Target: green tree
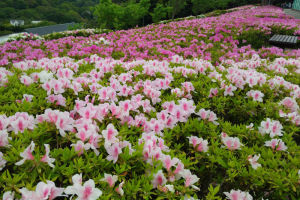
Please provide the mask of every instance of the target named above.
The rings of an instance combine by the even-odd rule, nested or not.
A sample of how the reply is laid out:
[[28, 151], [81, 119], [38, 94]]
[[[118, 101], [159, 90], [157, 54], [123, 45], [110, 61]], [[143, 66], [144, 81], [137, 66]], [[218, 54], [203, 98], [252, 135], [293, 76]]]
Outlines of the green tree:
[[149, 11], [151, 4], [150, 0], [141, 0], [140, 3], [139, 2], [141, 9], [140, 7], [140, 11], [142, 16], [142, 25], [144, 25], [145, 21], [145, 16], [149, 14]]
[[123, 17], [123, 9], [121, 6], [114, 3], [113, 4], [111, 0], [100, 0], [100, 3], [95, 7], [94, 14], [101, 28], [105, 28], [114, 29], [120, 27], [120, 19], [122, 15]]
[[151, 14], [153, 22], [158, 22], [162, 20], [167, 18], [168, 15], [172, 9], [172, 7], [166, 6], [162, 5], [164, 4], [158, 3], [157, 2], [156, 6]]
[[197, 15], [203, 13], [208, 12], [214, 9], [215, 5], [215, 1], [199, 0], [191, 0], [192, 2], [193, 7], [192, 10], [195, 15]]
[[171, 18], [174, 19], [175, 15], [176, 15], [184, 8], [186, 4], [186, 0], [170, 0], [169, 3], [170, 7], [172, 8], [171, 11]]

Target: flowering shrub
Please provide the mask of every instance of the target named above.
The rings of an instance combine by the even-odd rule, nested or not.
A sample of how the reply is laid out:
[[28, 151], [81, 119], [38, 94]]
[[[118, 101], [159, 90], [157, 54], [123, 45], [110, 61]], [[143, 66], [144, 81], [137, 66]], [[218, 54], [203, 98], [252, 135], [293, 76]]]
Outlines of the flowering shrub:
[[[296, 199], [300, 196], [299, 171], [300, 167], [298, 127], [300, 123], [299, 106], [300, 91], [299, 82], [300, 62], [297, 50], [288, 52], [273, 48], [254, 50], [249, 47], [239, 47], [233, 37], [236, 28], [217, 22], [227, 19], [241, 21], [241, 28], [245, 26], [259, 27], [263, 25], [240, 18], [244, 13], [264, 15], [265, 11], [280, 11], [271, 7], [257, 8], [229, 13], [216, 17], [174, 23], [106, 34], [75, 38], [71, 37], [48, 41], [11, 42], [1, 46], [0, 89], [0, 195], [5, 199], [200, 199]], [[283, 17], [283, 23], [288, 27], [296, 28], [297, 20]], [[193, 32], [195, 28], [199, 29], [197, 41], [188, 35], [186, 30]], [[166, 36], [175, 30], [170, 28], [175, 26], [178, 33]], [[216, 24], [222, 27], [216, 29], [209, 27]], [[119, 55], [122, 60], [115, 60], [113, 55]], [[269, 59], [274, 54], [281, 58]], [[218, 63], [213, 61], [213, 57], [217, 58]], [[275, 22], [266, 22], [271, 26]], [[222, 54], [215, 53], [224, 50]]]
[[22, 33], [18, 33], [9, 35], [9, 37], [4, 41], [1, 43], [16, 41], [24, 40], [22, 41], [37, 40], [43, 40], [44, 38], [38, 35], [30, 33], [31, 34], [24, 32]]
[[87, 37], [91, 35], [97, 34], [108, 33], [111, 31], [107, 29], [76, 29], [78, 30], [73, 30], [61, 32], [57, 32], [45, 35], [42, 37], [45, 38], [47, 40], [59, 39], [60, 38], [72, 36], [76, 37], [80, 36]]

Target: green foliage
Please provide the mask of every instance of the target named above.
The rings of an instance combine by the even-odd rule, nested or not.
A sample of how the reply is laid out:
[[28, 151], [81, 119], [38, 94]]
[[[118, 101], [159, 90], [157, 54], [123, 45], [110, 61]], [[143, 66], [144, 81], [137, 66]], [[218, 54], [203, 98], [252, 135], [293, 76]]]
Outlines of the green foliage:
[[151, 14], [153, 22], [157, 22], [167, 18], [169, 12], [170, 13], [172, 9], [172, 7], [168, 7], [167, 5], [167, 7], [160, 3], [157, 3], [156, 6]]
[[52, 21], [58, 23], [62, 23], [74, 21], [77, 22], [83, 22], [86, 20], [91, 19], [90, 7], [97, 4], [98, 0], [79, 0], [75, 1], [63, 0], [58, 0], [60, 1], [54, 0], [49, 1], [41, 0], [29, 0], [31, 1], [18, 0], [14, 1], [10, 0], [2, 0], [0, 4], [1, 5], [0, 10], [0, 22], [7, 22], [11, 19], [22, 19], [27, 21], [34, 20], [43, 20]]
[[123, 11], [121, 6], [114, 3], [113, 4], [111, 0], [100, 0], [100, 2], [95, 8], [94, 15], [96, 16], [101, 28], [106, 28], [113, 29], [120, 26], [119, 22]]

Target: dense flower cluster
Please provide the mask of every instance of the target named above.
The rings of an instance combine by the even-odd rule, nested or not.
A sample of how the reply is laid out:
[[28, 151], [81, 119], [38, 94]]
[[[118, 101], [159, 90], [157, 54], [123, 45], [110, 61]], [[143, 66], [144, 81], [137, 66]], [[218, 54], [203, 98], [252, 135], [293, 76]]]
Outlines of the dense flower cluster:
[[[1, 46], [0, 89], [0, 169], [3, 173], [0, 177], [0, 187], [4, 199], [35, 199], [74, 198], [82, 200], [91, 200], [101, 198], [147, 198], [186, 199], [207, 198], [216, 199], [218, 194], [229, 199], [248, 200], [274, 197], [280, 199], [284, 193], [292, 198], [297, 197], [299, 165], [297, 154], [299, 150], [295, 139], [300, 117], [299, 112], [300, 89], [299, 84], [300, 58], [264, 59], [271, 54], [262, 55], [263, 49], [255, 51], [248, 46], [238, 47], [238, 41], [232, 37], [231, 31], [242, 34], [247, 28], [261, 29], [268, 35], [274, 25], [283, 25], [298, 35], [297, 21], [284, 15], [277, 8], [254, 8], [250, 7], [217, 17], [193, 20], [93, 36], [89, 38], [67, 38], [49, 41], [12, 42]], [[223, 51], [218, 63], [209, 61], [213, 56], [206, 50], [214, 48], [219, 41], [224, 44], [219, 50]], [[112, 59], [119, 52], [124, 52], [120, 60]], [[292, 52], [285, 52], [284, 56], [300, 54], [297, 50]], [[189, 35], [197, 35], [198, 39], [191, 41]], [[258, 15], [265, 15], [263, 24]], [[274, 19], [272, 11], [281, 18]], [[235, 23], [235, 28], [228, 22]]]

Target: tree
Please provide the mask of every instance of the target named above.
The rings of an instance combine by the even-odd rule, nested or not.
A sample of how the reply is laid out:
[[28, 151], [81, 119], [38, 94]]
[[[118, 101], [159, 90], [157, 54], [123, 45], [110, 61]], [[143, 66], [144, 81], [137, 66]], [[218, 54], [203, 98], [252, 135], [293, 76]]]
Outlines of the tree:
[[208, 12], [214, 9], [215, 5], [215, 1], [199, 0], [192, 0], [192, 4], [193, 6], [192, 10], [195, 15], [196, 15]]
[[153, 22], [158, 22], [162, 20], [162, 19], [166, 19], [168, 15], [172, 9], [172, 7], [167, 7], [160, 3], [157, 3], [156, 6], [151, 14]]
[[100, 2], [95, 8], [94, 13], [101, 28], [105, 28], [114, 29], [118, 27], [120, 27], [120, 19], [122, 15], [123, 17], [123, 9], [121, 6], [114, 3], [113, 4], [111, 0], [100, 0]]
[[149, 14], [149, 10], [151, 5], [150, 0], [141, 0], [140, 3], [139, 2], [141, 8], [140, 9], [141, 14], [142, 18], [142, 25], [144, 25], [145, 21], [145, 16]]
[[171, 18], [174, 19], [175, 15], [176, 15], [184, 8], [186, 4], [186, 0], [169, 0], [169, 5], [172, 9], [171, 14]]

